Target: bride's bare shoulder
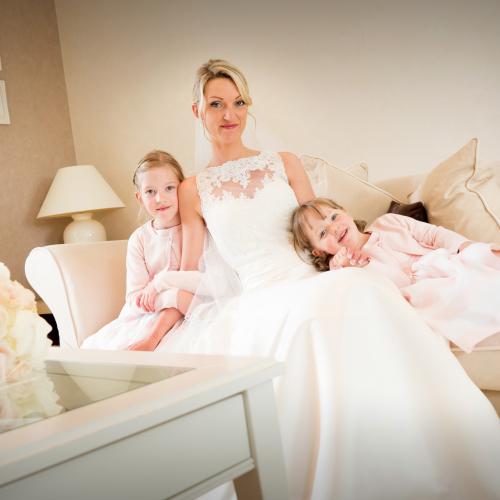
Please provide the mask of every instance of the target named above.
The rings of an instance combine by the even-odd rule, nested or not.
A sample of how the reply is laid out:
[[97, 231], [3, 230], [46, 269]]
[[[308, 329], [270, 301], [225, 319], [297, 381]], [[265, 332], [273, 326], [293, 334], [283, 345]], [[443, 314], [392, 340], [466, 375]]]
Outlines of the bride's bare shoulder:
[[314, 198], [314, 193], [308, 176], [300, 159], [295, 154], [287, 152], [280, 152], [280, 157], [281, 156], [286, 174], [290, 185], [294, 191], [299, 203], [303, 203], [313, 198]]
[[284, 163], [289, 162], [291, 162], [300, 161], [298, 157], [293, 153], [289, 152], [279, 152], [278, 154], [280, 155]]
[[198, 194], [197, 193], [196, 176], [191, 176], [184, 179], [181, 183], [178, 188], [179, 196], [187, 197], [191, 197]]
[[278, 152], [283, 162], [286, 171], [288, 175], [292, 174], [298, 170], [302, 170], [302, 164], [299, 158], [294, 154], [290, 152]]

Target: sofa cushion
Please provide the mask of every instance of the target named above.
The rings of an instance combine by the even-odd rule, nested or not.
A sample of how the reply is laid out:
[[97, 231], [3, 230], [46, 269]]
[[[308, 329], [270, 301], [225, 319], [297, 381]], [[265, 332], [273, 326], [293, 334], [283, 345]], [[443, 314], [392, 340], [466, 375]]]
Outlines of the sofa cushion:
[[331, 198], [352, 214], [355, 219], [365, 220], [369, 225], [375, 218], [386, 213], [392, 201], [402, 202], [382, 189], [358, 177], [347, 170], [335, 166], [319, 158], [303, 154], [300, 158], [304, 167], [310, 178], [316, 196]]
[[[457, 358], [473, 381], [479, 387], [484, 390], [500, 391], [500, 338], [498, 334], [482, 342], [470, 353], [466, 353], [454, 346], [452, 350]], [[491, 345], [487, 345], [489, 340]]]
[[348, 172], [365, 181], [368, 181], [368, 166], [365, 162], [360, 162], [344, 169]]
[[480, 164], [476, 162], [477, 139], [473, 139], [448, 159], [441, 163], [426, 175], [422, 183], [410, 197], [410, 201], [422, 201], [427, 209], [429, 221], [433, 224], [445, 226], [475, 241], [491, 242], [500, 243], [500, 163]]

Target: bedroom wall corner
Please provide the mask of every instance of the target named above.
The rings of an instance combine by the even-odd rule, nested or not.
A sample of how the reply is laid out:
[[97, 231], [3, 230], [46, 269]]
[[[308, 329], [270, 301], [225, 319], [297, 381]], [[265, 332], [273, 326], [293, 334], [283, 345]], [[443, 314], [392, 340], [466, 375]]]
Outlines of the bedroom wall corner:
[[2, 63], [0, 79], [5, 81], [11, 125], [0, 125], [0, 260], [8, 266], [14, 279], [26, 285], [24, 263], [27, 255], [33, 247], [62, 242], [62, 233], [68, 219], [40, 221], [35, 219], [57, 169], [75, 163], [75, 155], [55, 9], [53, 0], [3, 0], [0, 4], [0, 55]]

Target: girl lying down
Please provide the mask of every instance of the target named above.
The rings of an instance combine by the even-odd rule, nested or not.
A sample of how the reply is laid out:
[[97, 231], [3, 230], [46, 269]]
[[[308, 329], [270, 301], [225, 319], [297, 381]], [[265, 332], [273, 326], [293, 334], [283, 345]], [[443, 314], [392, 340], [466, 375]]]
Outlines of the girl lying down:
[[364, 230], [361, 221], [356, 221], [340, 206], [330, 199], [316, 198], [296, 208], [291, 216], [291, 228], [294, 246], [297, 252], [308, 260], [320, 271], [334, 270], [349, 266], [365, 266], [388, 277], [398, 286], [406, 300], [416, 308], [432, 329], [450, 340], [466, 352], [470, 352], [477, 343], [500, 331], [500, 248], [493, 244], [471, 242], [459, 234], [447, 229], [397, 214], [386, 214], [378, 218]]

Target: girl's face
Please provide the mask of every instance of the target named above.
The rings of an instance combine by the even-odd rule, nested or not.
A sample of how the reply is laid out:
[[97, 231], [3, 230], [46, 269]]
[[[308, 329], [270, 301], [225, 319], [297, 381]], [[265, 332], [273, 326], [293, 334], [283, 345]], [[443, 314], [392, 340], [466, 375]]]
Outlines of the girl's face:
[[154, 228], [159, 229], [168, 228], [180, 224], [180, 217], [178, 211], [178, 201], [177, 190], [180, 183], [175, 171], [167, 166], [161, 166], [152, 168], [139, 174], [140, 186], [140, 190], [136, 193], [136, 197], [154, 221]]
[[317, 256], [327, 253], [334, 256], [342, 247], [352, 250], [359, 250], [365, 241], [364, 234], [359, 231], [352, 217], [344, 211], [325, 206], [321, 206], [319, 209], [323, 216], [322, 217], [312, 210], [309, 210], [306, 219], [305, 233], [314, 249], [312, 253]]
[[[248, 107], [242, 98], [236, 86], [233, 81], [227, 78], [216, 78], [209, 81], [206, 85], [204, 91], [204, 109], [199, 111], [200, 116], [212, 142], [227, 144], [233, 143], [239, 140], [245, 128], [247, 119]], [[198, 110], [195, 105], [194, 112], [198, 117]]]

